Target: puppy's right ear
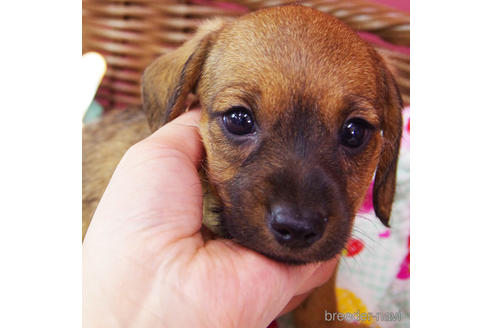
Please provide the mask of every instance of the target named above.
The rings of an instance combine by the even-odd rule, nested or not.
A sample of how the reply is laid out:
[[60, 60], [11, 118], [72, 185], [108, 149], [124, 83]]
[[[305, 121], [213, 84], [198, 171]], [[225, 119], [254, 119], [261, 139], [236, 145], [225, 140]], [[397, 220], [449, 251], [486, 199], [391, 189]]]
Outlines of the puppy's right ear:
[[195, 35], [174, 52], [164, 55], [158, 58], [145, 70], [142, 81], [143, 109], [147, 118], [152, 133], [166, 123], [174, 119], [186, 110], [185, 105], [186, 99], [189, 93], [193, 92], [201, 75], [202, 66], [206, 60], [208, 52], [216, 37], [218, 31], [224, 26], [225, 22], [222, 18], [204, 22], [198, 29]]

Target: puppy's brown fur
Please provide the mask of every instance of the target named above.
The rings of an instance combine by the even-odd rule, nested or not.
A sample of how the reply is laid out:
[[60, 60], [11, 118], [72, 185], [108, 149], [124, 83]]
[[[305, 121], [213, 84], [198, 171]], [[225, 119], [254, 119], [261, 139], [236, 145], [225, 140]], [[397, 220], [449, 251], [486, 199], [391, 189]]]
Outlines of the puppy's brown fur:
[[[193, 38], [173, 53], [159, 58], [146, 70], [143, 80], [144, 110], [152, 131], [184, 112], [188, 95], [195, 92], [202, 108], [200, 131], [206, 152], [205, 170], [209, 184], [209, 197], [214, 198], [213, 211], [205, 204], [205, 216], [215, 222], [217, 232], [276, 260], [296, 264], [330, 259], [342, 250], [351, 231], [353, 219], [375, 174], [373, 195], [376, 214], [384, 224], [388, 225], [395, 186], [396, 167], [401, 129], [401, 99], [396, 85], [382, 58], [350, 29], [336, 19], [312, 9], [299, 6], [287, 6], [257, 11], [233, 21], [215, 20], [204, 24]], [[267, 223], [273, 204], [288, 204], [301, 216], [324, 216], [327, 222], [319, 239], [309, 247], [298, 248], [286, 247], [274, 238]], [[222, 120], [224, 113], [236, 106], [247, 108], [254, 118], [257, 130], [254, 134], [239, 138], [228, 132]], [[365, 144], [357, 149], [349, 149], [340, 143], [340, 128], [351, 118], [363, 119], [372, 126]], [[323, 325], [323, 312], [314, 314], [306, 304], [315, 309], [322, 304], [313, 296], [298, 311], [297, 320], [304, 327]], [[333, 293], [333, 278], [330, 286], [321, 288]], [[318, 316], [316, 321], [308, 319], [314, 315]]]

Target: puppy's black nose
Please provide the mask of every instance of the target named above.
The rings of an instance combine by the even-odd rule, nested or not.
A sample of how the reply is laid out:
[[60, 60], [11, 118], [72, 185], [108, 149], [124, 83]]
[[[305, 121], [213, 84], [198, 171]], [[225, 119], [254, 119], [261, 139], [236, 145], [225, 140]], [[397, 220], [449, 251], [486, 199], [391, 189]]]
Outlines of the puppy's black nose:
[[287, 205], [273, 205], [268, 220], [268, 226], [275, 238], [280, 244], [293, 248], [305, 248], [310, 246], [319, 239], [321, 238], [328, 220], [322, 216], [314, 213], [307, 212], [303, 215], [298, 211], [292, 207]]

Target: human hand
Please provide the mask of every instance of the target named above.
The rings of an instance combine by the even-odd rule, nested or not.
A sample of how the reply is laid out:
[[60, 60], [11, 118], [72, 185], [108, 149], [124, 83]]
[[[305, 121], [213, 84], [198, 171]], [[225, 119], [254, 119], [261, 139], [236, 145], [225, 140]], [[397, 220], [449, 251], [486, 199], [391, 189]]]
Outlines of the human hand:
[[191, 111], [179, 117], [130, 149], [120, 162], [99, 204], [83, 243], [83, 318], [85, 327], [133, 326], [138, 327], [265, 327], [282, 312], [289, 310], [309, 291], [325, 282], [331, 275], [338, 260], [302, 266], [289, 266], [276, 262], [227, 240], [212, 240], [204, 242], [200, 231], [202, 214], [202, 191], [197, 169], [204, 153], [198, 132], [199, 111]]

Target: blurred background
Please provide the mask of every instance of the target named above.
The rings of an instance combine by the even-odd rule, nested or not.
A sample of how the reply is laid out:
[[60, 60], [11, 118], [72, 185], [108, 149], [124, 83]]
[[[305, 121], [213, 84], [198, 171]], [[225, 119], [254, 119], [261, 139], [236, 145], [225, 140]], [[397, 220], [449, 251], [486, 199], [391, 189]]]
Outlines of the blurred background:
[[[84, 74], [94, 81], [97, 92], [83, 120], [88, 122], [111, 110], [140, 106], [140, 81], [143, 70], [158, 56], [171, 51], [191, 37], [201, 21], [216, 16], [235, 17], [262, 8], [295, 2], [287, 0], [247, 0], [225, 1], [199, 0], [136, 0], [132, 1], [114, 0], [82, 0], [83, 53], [96, 52], [104, 58], [105, 65], [92, 58], [95, 68], [85, 70]], [[338, 18], [359, 32], [362, 37], [374, 44], [389, 61], [403, 97], [405, 104], [409, 104], [410, 85], [409, 80], [409, 55], [410, 37], [409, 0], [314, 0], [296, 2], [330, 14]]]

